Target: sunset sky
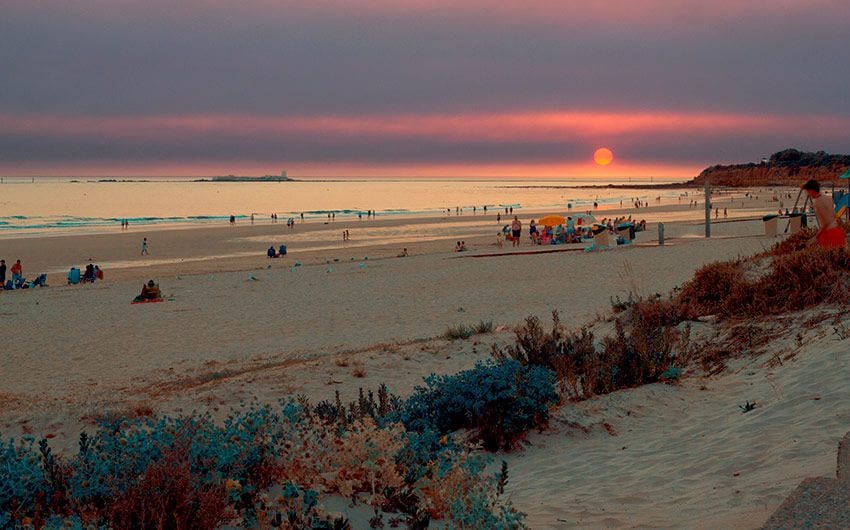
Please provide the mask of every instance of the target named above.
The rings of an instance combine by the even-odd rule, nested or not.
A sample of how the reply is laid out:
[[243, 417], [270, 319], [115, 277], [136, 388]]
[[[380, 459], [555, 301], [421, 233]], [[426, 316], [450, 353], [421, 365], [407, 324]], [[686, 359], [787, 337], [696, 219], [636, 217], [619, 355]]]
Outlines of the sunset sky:
[[[0, 1], [0, 175], [154, 175], [265, 174], [287, 169], [292, 176], [379, 176], [690, 177], [714, 163], [755, 161], [785, 147], [850, 152], [850, 11], [845, 0], [584, 0], [580, 1], [418, 0], [337, 1], [309, 0], [76, 0]], [[594, 164], [594, 151], [602, 146], [614, 151], [613, 164]]]

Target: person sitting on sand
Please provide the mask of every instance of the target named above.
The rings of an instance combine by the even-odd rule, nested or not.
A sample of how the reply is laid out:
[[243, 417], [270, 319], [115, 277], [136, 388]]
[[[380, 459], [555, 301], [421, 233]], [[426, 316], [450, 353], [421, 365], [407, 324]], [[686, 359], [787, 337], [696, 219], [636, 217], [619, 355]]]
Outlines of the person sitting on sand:
[[95, 279], [95, 273], [93, 264], [89, 263], [85, 268], [83, 279], [83, 283], [94, 283]]
[[564, 231], [563, 226], [561, 225], [557, 225], [554, 229], [553, 237], [554, 241], [559, 242], [557, 243], [565, 242]]
[[397, 255], [397, 257], [401, 258], [403, 257], [407, 257], [409, 256], [408, 249], [406, 248], [404, 248], [402, 252]]
[[157, 284], [151, 279], [145, 284], [144, 284], [140, 294], [135, 301], [143, 301], [158, 300], [162, 298], [162, 297], [159, 285]]
[[460, 247], [459, 251], [462, 252], [468, 251], [467, 250], [467, 248], [465, 244], [465, 241], [461, 241], [460, 243]]
[[267, 251], [267, 254], [268, 258], [276, 258], [277, 256], [276, 250], [275, 249], [273, 245], [272, 246], [271, 245]]
[[454, 251], [455, 252], [460, 252], [461, 250], [461, 242], [459, 241], [457, 241], [456, 244]]
[[846, 237], [843, 230], [835, 218], [835, 212], [834, 203], [831, 197], [820, 193], [820, 183], [813, 179], [805, 183], [802, 188], [812, 200], [815, 212], [820, 228], [815, 236], [808, 241], [807, 245], [819, 244], [823, 248], [842, 248], [846, 246]]

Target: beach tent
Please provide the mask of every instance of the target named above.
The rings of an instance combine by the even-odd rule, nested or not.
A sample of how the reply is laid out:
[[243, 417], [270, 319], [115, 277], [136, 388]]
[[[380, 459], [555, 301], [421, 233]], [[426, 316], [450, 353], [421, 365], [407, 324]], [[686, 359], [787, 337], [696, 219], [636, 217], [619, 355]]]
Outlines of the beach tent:
[[571, 215], [576, 222], [576, 224], [587, 225], [591, 225], [597, 223], [597, 219], [593, 215], [589, 214], [585, 214], [581, 213], [583, 214], [579, 214]]
[[537, 225], [553, 227], [566, 224], [566, 218], [562, 216], [554, 215], [548, 215], [538, 220]]

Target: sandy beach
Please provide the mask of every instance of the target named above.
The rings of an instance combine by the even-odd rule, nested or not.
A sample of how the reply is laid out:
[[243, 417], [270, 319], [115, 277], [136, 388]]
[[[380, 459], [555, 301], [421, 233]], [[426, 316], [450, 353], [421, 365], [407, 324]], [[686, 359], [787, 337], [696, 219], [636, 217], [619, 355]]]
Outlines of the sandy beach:
[[[90, 285], [63, 286], [61, 273], [50, 273], [50, 288], [4, 292], [0, 298], [0, 341], [7, 346], [0, 362], [2, 373], [0, 424], [5, 435], [49, 435], [60, 446], [72, 446], [78, 433], [107, 411], [119, 413], [141, 407], [164, 413], [205, 409], [220, 415], [246, 399], [272, 403], [283, 397], [299, 394], [329, 400], [335, 391], [352, 400], [360, 387], [375, 388], [383, 382], [404, 397], [430, 373], [454, 373], [490, 356], [490, 346], [510, 343], [512, 327], [531, 314], [546, 319], [556, 309], [570, 328], [597, 322], [610, 313], [613, 299], [666, 293], [686, 281], [701, 264], [760, 252], [773, 244], [749, 209], [735, 213], [739, 218], [713, 222], [711, 239], [704, 239], [696, 210], [673, 204], [640, 213], [666, 219], [666, 245], [658, 246], [655, 222], [633, 244], [599, 252], [583, 252], [584, 246], [495, 248], [496, 220], [473, 216], [306, 224], [291, 232], [281, 224], [150, 231], [151, 257], [139, 257], [136, 243], [145, 231], [6, 240], [3, 251], [49, 269], [86, 256], [105, 266], [107, 280]], [[569, 526], [679, 526], [684, 518], [723, 526], [758, 527], [806, 471], [827, 467], [830, 454], [820, 452], [846, 423], [846, 391], [824, 380], [839, 376], [835, 346], [821, 335], [806, 347], [818, 356], [768, 373], [745, 363], [716, 377], [690, 379], [679, 387], [655, 385], [605, 396], [559, 410], [548, 432], [531, 436], [527, 449], [507, 456], [515, 472], [510, 494], [533, 528]], [[463, 341], [441, 339], [448, 326], [493, 321], [497, 332]], [[817, 405], [829, 413], [791, 422], [797, 407], [806, 407], [819, 391], [806, 378], [823, 382], [832, 394]], [[148, 277], [157, 279], [168, 302], [133, 306], [130, 301]], [[754, 397], [774, 404], [757, 421], [741, 424], [735, 405]], [[264, 242], [288, 241], [293, 252], [284, 259], [264, 258]], [[465, 239], [472, 250], [460, 254], [450, 251], [456, 239]], [[349, 228], [353, 241], [343, 244], [340, 233]], [[425, 230], [430, 233], [404, 240], [395, 238]], [[409, 248], [411, 257], [394, 257], [401, 247]], [[228, 258], [208, 259], [217, 250]]]

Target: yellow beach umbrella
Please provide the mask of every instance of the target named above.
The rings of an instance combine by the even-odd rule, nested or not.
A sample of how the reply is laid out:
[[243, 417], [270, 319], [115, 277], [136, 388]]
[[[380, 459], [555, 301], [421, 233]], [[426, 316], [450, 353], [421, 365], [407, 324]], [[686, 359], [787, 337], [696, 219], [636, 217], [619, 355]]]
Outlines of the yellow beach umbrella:
[[564, 225], [566, 222], [566, 218], [562, 216], [554, 215], [549, 215], [538, 220], [537, 223], [539, 225], [552, 227], [560, 225]]

